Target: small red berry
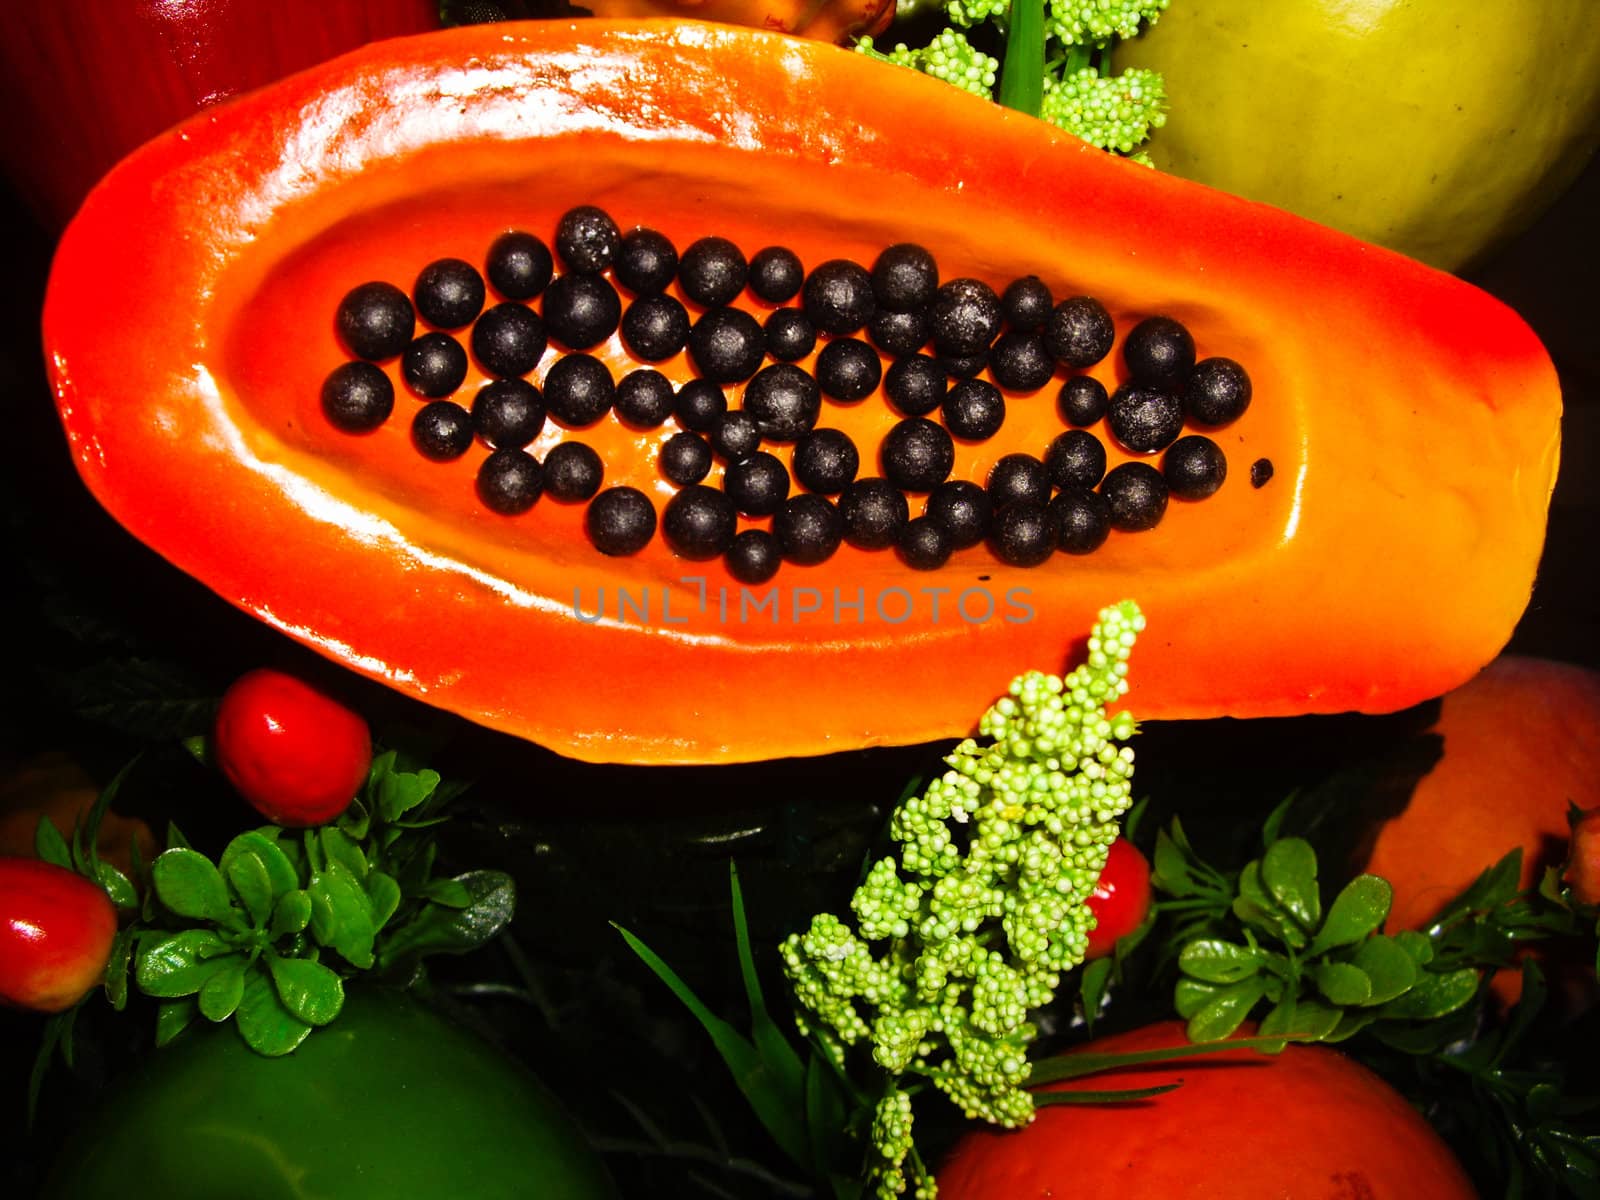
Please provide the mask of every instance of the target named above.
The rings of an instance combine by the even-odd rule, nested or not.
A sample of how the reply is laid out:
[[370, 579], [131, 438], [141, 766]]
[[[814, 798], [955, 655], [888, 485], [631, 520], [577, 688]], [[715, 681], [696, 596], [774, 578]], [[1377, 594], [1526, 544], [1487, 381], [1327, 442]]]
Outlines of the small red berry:
[[1086, 961], [1109, 955], [1117, 941], [1137, 929], [1145, 919], [1151, 904], [1150, 868], [1142, 853], [1131, 843], [1119, 837], [1110, 845], [1105, 867], [1086, 905], [1097, 918], [1097, 924], [1089, 934]]
[[117, 928], [117, 911], [103, 888], [71, 870], [34, 858], [0, 857], [0, 1003], [41, 1012], [60, 1012], [70, 1008], [103, 979]]
[[224, 695], [216, 718], [214, 743], [217, 762], [231, 783], [260, 814], [285, 827], [307, 827], [332, 821], [348, 807], [367, 776], [372, 758], [369, 729], [364, 719], [322, 691], [293, 676], [271, 669], [260, 669], [241, 676]]

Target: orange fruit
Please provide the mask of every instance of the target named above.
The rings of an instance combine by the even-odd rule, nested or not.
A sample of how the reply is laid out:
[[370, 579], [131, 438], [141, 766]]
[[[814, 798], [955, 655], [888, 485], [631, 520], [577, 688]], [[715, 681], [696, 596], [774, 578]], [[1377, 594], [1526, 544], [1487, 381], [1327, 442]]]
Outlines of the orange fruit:
[[[98, 798], [100, 788], [83, 767], [63, 753], [49, 751], [17, 764], [7, 764], [0, 776], [0, 855], [33, 856], [38, 819], [47, 815], [62, 835], [70, 841], [75, 825], [85, 819]], [[125, 874], [131, 874], [132, 843], [136, 841], [143, 860], [148, 863], [157, 851], [154, 837], [144, 821], [108, 810], [100, 823], [97, 849], [100, 858], [113, 864]]]
[[[1041, 1108], [1033, 1124], [1017, 1132], [984, 1129], [964, 1136], [938, 1173], [940, 1200], [1042, 1200], [1047, 1197], [1158, 1197], [1169, 1200], [1473, 1200], [1476, 1194], [1464, 1171], [1429, 1124], [1378, 1076], [1335, 1050], [1320, 1046], [1291, 1046], [1275, 1057], [1244, 1049], [1122, 1070], [1056, 1085], [1071, 1090], [1127, 1089], [1182, 1082], [1176, 1090], [1143, 1101]], [[1173, 1020], [1093, 1042], [1085, 1050], [1113, 1053], [1186, 1045], [1183, 1023]]]
[[1401, 813], [1382, 823], [1363, 869], [1388, 879], [1395, 891], [1387, 929], [1424, 929], [1442, 907], [1512, 848], [1523, 848], [1522, 887], [1535, 885], [1546, 867], [1564, 864], [1569, 836], [1568, 804], [1587, 809], [1600, 805], [1600, 674], [1571, 664], [1502, 655], [1466, 685], [1446, 695], [1433, 731], [1443, 737], [1443, 757], [1419, 782]]

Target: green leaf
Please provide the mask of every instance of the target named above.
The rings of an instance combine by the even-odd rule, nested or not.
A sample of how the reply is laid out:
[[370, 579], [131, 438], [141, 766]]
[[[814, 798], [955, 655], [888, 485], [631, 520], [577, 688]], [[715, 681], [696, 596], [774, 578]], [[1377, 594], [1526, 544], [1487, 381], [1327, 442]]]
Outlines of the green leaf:
[[365, 881], [365, 886], [372, 911], [372, 921], [375, 931], [381, 932], [398, 908], [402, 898], [400, 886], [393, 876], [375, 869], [370, 871]]
[[367, 838], [372, 822], [370, 811], [362, 799], [356, 798], [337, 820], [337, 827], [348, 837], [357, 842]]
[[1262, 966], [1262, 954], [1257, 950], [1215, 938], [1198, 938], [1185, 944], [1179, 954], [1178, 965], [1181, 973], [1205, 982], [1224, 984], [1234, 983], [1256, 974]]
[[1508, 853], [1495, 864], [1481, 873], [1475, 881], [1440, 913], [1434, 925], [1442, 926], [1467, 913], [1496, 908], [1512, 899], [1520, 889], [1523, 852], [1520, 846]]
[[1528, 1032], [1547, 1002], [1549, 990], [1543, 974], [1534, 958], [1528, 956], [1521, 965], [1521, 992], [1509, 1015], [1501, 1041], [1501, 1046], [1493, 1061], [1493, 1066], [1499, 1066], [1504, 1058]]
[[1265, 994], [1265, 982], [1258, 976], [1232, 984], [1221, 991], [1187, 1022], [1187, 1036], [1194, 1042], [1206, 1042], [1224, 1039], [1234, 1032]]
[[737, 953], [751, 1021], [751, 1038], [778, 1090], [788, 1093], [794, 1106], [802, 1103], [805, 1085], [805, 1068], [797, 1052], [773, 1021], [767, 1009], [752, 952], [746, 915], [736, 867], [731, 858], [729, 862], [731, 903]]
[[1446, 973], [1425, 970], [1420, 972], [1416, 983], [1411, 989], [1382, 1006], [1379, 1011], [1384, 1019], [1429, 1020], [1449, 1014], [1470, 1002], [1476, 993], [1479, 979], [1478, 972], [1469, 967]]
[[1338, 1023], [1322, 1040], [1332, 1043], [1342, 1042], [1359, 1033], [1381, 1017], [1376, 1010], [1359, 1008], [1340, 1011]]
[[510, 876], [498, 871], [471, 871], [457, 877], [472, 896], [472, 901], [465, 909], [453, 909], [434, 904], [426, 905], [409, 920], [387, 931], [382, 946], [382, 964], [386, 969], [408, 958], [434, 953], [460, 954], [479, 947], [499, 933], [510, 921], [515, 909], [515, 886]]
[[1080, 1078], [1130, 1067], [1243, 1050], [1255, 1050], [1274, 1055], [1282, 1046], [1282, 1038], [1243, 1037], [1191, 1043], [1140, 1051], [1110, 1053], [1075, 1051], [1033, 1063], [1024, 1086], [1032, 1088], [1051, 1083]]
[[344, 997], [342, 982], [335, 972], [318, 962], [308, 959], [295, 958], [269, 953], [267, 959], [268, 967], [279, 997], [290, 1014], [312, 1026], [324, 1025], [335, 1019], [342, 1008]]
[[1371, 994], [1366, 1004], [1382, 1004], [1402, 994], [1413, 986], [1417, 978], [1419, 969], [1405, 950], [1390, 937], [1378, 936], [1369, 939], [1359, 947], [1351, 961], [1367, 975], [1371, 984]]
[[222, 924], [237, 924], [238, 918], [232, 907], [223, 877], [209, 859], [192, 849], [176, 848], [165, 851], [154, 860], [151, 871], [156, 894], [166, 908], [177, 915]]
[[1323, 1040], [1336, 1028], [1342, 1015], [1340, 1010], [1310, 997], [1286, 998], [1259, 1024], [1258, 1033], [1263, 1036], [1269, 1035], [1291, 1037], [1295, 1040], [1312, 1041]]
[[817, 1178], [827, 1178], [832, 1174], [835, 1161], [843, 1156], [846, 1141], [847, 1109], [836, 1077], [823, 1058], [813, 1054], [806, 1061], [804, 1087], [806, 1127], [811, 1149], [811, 1166]]
[[34, 845], [37, 857], [53, 865], [70, 870], [73, 869], [71, 850], [66, 840], [48, 816], [41, 815], [35, 831]]
[[272, 883], [266, 866], [260, 857], [251, 850], [234, 856], [225, 867], [228, 882], [244, 905], [255, 928], [266, 928], [273, 911], [274, 900]]
[[203, 766], [213, 766], [213, 758], [209, 738], [202, 733], [179, 739], [179, 744], [199, 764]]
[[631, 949], [679, 999], [707, 1032], [749, 1104], [768, 1131], [792, 1160], [803, 1166], [808, 1162], [808, 1141], [803, 1124], [803, 1109], [795, 1105], [793, 1095], [774, 1076], [756, 1047], [730, 1024], [711, 1012], [669, 966], [629, 931], [613, 923]]
[[1192, 1017], [1216, 996], [1221, 989], [1220, 985], [1205, 983], [1186, 977], [1180, 977], [1175, 986], [1174, 1007], [1177, 1015], [1186, 1020]]
[[1045, 74], [1044, 0], [1012, 0], [999, 85], [998, 102], [1007, 107], [1037, 118], [1041, 111]]
[[369, 867], [368, 861], [360, 848], [336, 827], [324, 826], [317, 832], [324, 853], [328, 862], [340, 862], [357, 881], [365, 880]]
[[1252, 861], [1241, 871], [1237, 885], [1237, 894], [1232, 905], [1233, 914], [1244, 924], [1261, 930], [1292, 948], [1299, 949], [1307, 943], [1306, 934], [1269, 893], [1261, 879], [1259, 861]]
[[[1099, 1012], [1111, 977], [1113, 962], [1110, 957], [1102, 957], [1086, 964], [1081, 975], [1080, 992], [1086, 1031], [1092, 1034], [1094, 1021]], [[1179, 986], [1185, 981], [1180, 979]]]
[[420, 895], [424, 898], [447, 907], [460, 909], [468, 906], [473, 898], [464, 886], [454, 879], [435, 879], [429, 881], [421, 890]]
[[161, 937], [143, 941], [136, 952], [135, 981], [143, 993], [159, 998], [181, 998], [198, 992], [231, 948], [213, 931], [208, 929], [189, 929]]
[[190, 1024], [198, 1010], [196, 1001], [192, 997], [180, 999], [169, 1000], [158, 1005], [156, 1027], [156, 1044], [158, 1048], [167, 1045]]
[[1313, 956], [1329, 949], [1357, 943], [1382, 926], [1391, 907], [1393, 891], [1387, 880], [1373, 875], [1360, 875], [1348, 883], [1334, 900], [1308, 951]]
[[1432, 940], [1422, 933], [1412, 930], [1402, 930], [1392, 935], [1392, 939], [1412, 960], [1415, 965], [1422, 967], [1430, 963], [1434, 956]]
[[267, 1057], [281, 1056], [294, 1050], [311, 1032], [312, 1026], [300, 1020], [288, 1011], [259, 961], [246, 975], [241, 1001], [235, 1014], [236, 1025], [247, 1044], [256, 1052]]
[[1077, 1105], [1093, 1105], [1123, 1103], [1150, 1098], [1179, 1089], [1181, 1082], [1140, 1088], [1083, 1090], [1060, 1090], [1038, 1093], [1034, 1098], [1035, 1107], [1047, 1107]]
[[352, 965], [365, 970], [374, 964], [374, 930], [370, 902], [361, 886], [340, 862], [328, 862], [326, 870], [314, 873], [306, 890], [312, 902], [311, 928], [313, 936], [320, 944], [333, 948]]
[[402, 772], [393, 769], [394, 754], [390, 752], [380, 757], [374, 764], [373, 774], [375, 779], [375, 812], [385, 823], [392, 823], [427, 801], [438, 787], [441, 778], [435, 771], [425, 770], [414, 773]]
[[1316, 929], [1321, 919], [1320, 897], [1317, 879], [1318, 866], [1315, 852], [1309, 843], [1299, 838], [1284, 838], [1272, 843], [1261, 859], [1260, 875], [1262, 883], [1276, 902], [1308, 933]]
[[98, 657], [92, 663], [63, 675], [54, 681], [61, 702], [79, 716], [144, 741], [172, 741], [210, 728], [217, 703], [211, 687], [179, 663], [136, 656]]
[[221, 1022], [232, 1016], [241, 1002], [248, 964], [244, 954], [228, 955], [220, 961], [217, 968], [201, 988], [198, 994], [198, 1005], [201, 1015], [213, 1022]]
[[1371, 979], [1360, 968], [1349, 963], [1333, 962], [1323, 962], [1312, 971], [1312, 976], [1319, 990], [1334, 1004], [1342, 1006], [1357, 1006], [1367, 1004], [1371, 999], [1373, 991]]
[[1263, 852], [1282, 836], [1282, 828], [1289, 813], [1299, 798], [1298, 792], [1292, 792], [1276, 805], [1264, 821], [1261, 832]]
[[118, 909], [133, 910], [139, 907], [138, 894], [131, 881], [117, 868], [111, 864], [103, 861], [99, 861], [94, 865], [98, 881]]
[[46, 1020], [32, 1066], [27, 1093], [26, 1116], [28, 1131], [32, 1131], [35, 1124], [38, 1101], [45, 1077], [64, 1032], [69, 1028], [77, 1009], [72, 1009], [65, 1012], [53, 1014]]
[[132, 925], [119, 929], [114, 939], [104, 975], [104, 987], [107, 998], [114, 1011], [121, 1012], [126, 1007], [129, 982], [129, 971], [138, 932]]
[[220, 868], [226, 874], [235, 858], [245, 854], [254, 855], [266, 871], [270, 885], [271, 897], [275, 900], [288, 892], [302, 886], [299, 870], [277, 840], [275, 833], [263, 830], [250, 830], [233, 838], [225, 849], [219, 861]]
[[313, 911], [313, 902], [305, 890], [296, 889], [281, 896], [275, 904], [270, 925], [270, 934], [275, 939], [301, 932], [310, 924]]
[[1163, 829], [1155, 830], [1155, 849], [1152, 855], [1152, 870], [1149, 881], [1170, 896], [1200, 896], [1204, 891], [1189, 866], [1194, 856], [1187, 852], [1186, 843], [1181, 842], [1182, 828], [1175, 817], [1173, 823], [1174, 837]]

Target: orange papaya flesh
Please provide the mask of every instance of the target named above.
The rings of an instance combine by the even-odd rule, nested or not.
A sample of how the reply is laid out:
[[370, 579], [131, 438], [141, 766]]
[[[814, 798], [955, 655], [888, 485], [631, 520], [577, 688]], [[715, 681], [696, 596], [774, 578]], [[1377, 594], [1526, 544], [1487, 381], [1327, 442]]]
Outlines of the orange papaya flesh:
[[[1559, 389], [1546, 354], [1519, 317], [1459, 280], [1293, 217], [1108, 157], [1061, 133], [931, 80], [819, 43], [694, 22], [590, 22], [479, 26], [371, 46], [208, 112], [144, 146], [101, 183], [61, 242], [46, 300], [44, 338], [59, 411], [82, 478], [134, 535], [241, 607], [338, 661], [442, 708], [590, 761], [737, 762], [960, 735], [1019, 670], [1063, 668], [1104, 603], [1132, 596], [1150, 619], [1127, 704], [1144, 719], [1395, 710], [1458, 685], [1500, 650], [1528, 599], [1558, 457]], [[590, 203], [684, 243], [715, 232], [746, 249], [787, 244], [809, 265], [914, 239], [934, 251], [943, 273], [1004, 283], [1037, 272], [1058, 295], [1095, 294], [1125, 331], [1156, 312], [1185, 322], [1202, 357], [1224, 354], [1248, 365], [1256, 398], [1243, 418], [1215, 435], [1231, 461], [1228, 482], [1209, 500], [1174, 504], [1154, 531], [1114, 535], [1096, 554], [1017, 569], [977, 546], [932, 573], [847, 546], [818, 567], [784, 565], [767, 608], [753, 607], [721, 565], [674, 559], [659, 537], [634, 558], [606, 559], [583, 536], [583, 508], [544, 501], [515, 519], [492, 514], [473, 494], [476, 454], [447, 465], [424, 462], [407, 441], [413, 401], [400, 389], [391, 421], [367, 437], [337, 433], [319, 410], [321, 380], [345, 358], [332, 317], [345, 291], [372, 278], [407, 287], [424, 264], [448, 255], [476, 262], [508, 227], [549, 235], [562, 211]], [[1041, 451], [1061, 429], [1051, 389], [1009, 398], [1006, 425], [992, 443], [958, 448], [955, 476], [979, 480], [1003, 452]], [[609, 484], [629, 483], [666, 502], [654, 450], [673, 428], [640, 433], [610, 418], [574, 434], [601, 452]], [[822, 414], [869, 452], [894, 418], [880, 396]], [[1125, 374], [1116, 350], [1091, 372], [1113, 387]], [[615, 340], [597, 351], [619, 372], [636, 365]], [[1265, 457], [1276, 471], [1265, 487], [1250, 487], [1249, 464]], [[687, 363], [657, 364], [682, 382]]]

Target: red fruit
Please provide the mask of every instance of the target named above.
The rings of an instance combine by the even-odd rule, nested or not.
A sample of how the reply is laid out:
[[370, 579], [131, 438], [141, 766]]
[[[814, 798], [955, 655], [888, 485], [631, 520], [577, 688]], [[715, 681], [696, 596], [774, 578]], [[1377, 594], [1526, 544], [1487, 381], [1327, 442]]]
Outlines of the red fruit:
[[1151, 902], [1150, 867], [1142, 853], [1124, 838], [1119, 837], [1110, 846], [1105, 867], [1086, 905], [1098, 920], [1088, 936], [1087, 961], [1111, 954], [1116, 942], [1139, 927], [1147, 916]]
[[438, 0], [156, 0], [54, 0], [50, 3], [6, 6], [7, 36], [0, 40], [0, 108], [8, 117], [0, 126], [0, 163], [23, 199], [51, 232], [63, 226], [96, 180], [129, 151], [175, 122], [201, 109], [376, 39], [439, 28]]
[[[1476, 1200], [1471, 1183], [1443, 1141], [1402, 1096], [1369, 1070], [1329, 1047], [1292, 1045], [1275, 1057], [1242, 1048], [1110, 1072], [1055, 1086], [1071, 1090], [1128, 1089], [1182, 1083], [1177, 1089], [1141, 1101], [1041, 1108], [1033, 1124], [1017, 1132], [979, 1130], [963, 1137], [938, 1173], [940, 1200], [1043, 1200], [1048, 1197], [1146, 1197], [1164, 1200]], [[1083, 1049], [1110, 1054], [1186, 1045], [1183, 1024], [1174, 1020], [1093, 1042]]]
[[285, 827], [304, 827], [330, 822], [345, 810], [368, 775], [372, 754], [368, 724], [357, 714], [322, 691], [293, 676], [272, 669], [259, 669], [240, 677], [224, 694], [215, 725], [215, 754], [220, 768], [241, 795], [266, 818]]
[[59, 1012], [70, 1008], [103, 979], [117, 928], [116, 910], [103, 888], [70, 870], [35, 858], [0, 857], [0, 1003], [41, 1012]]

